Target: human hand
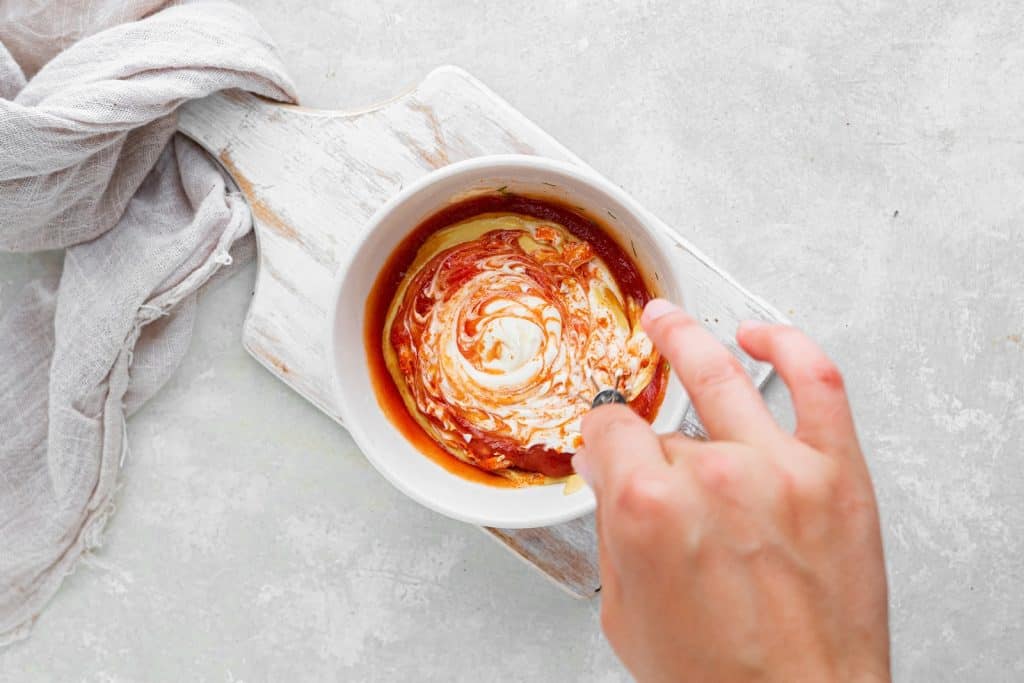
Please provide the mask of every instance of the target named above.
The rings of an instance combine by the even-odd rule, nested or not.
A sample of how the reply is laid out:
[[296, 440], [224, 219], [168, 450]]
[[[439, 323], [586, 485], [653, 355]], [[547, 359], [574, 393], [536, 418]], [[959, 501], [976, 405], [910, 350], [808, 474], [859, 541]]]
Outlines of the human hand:
[[740, 346], [753, 358], [772, 363], [790, 391], [798, 423], [794, 434], [785, 433], [776, 423], [736, 358], [693, 318], [667, 301], [654, 300], [644, 309], [643, 328], [680, 377], [709, 435], [709, 441], [692, 440], [680, 434], [658, 435], [625, 405], [606, 405], [591, 411], [583, 420], [584, 447], [572, 463], [595, 492], [602, 587], [602, 626], [616, 653], [639, 681], [889, 681], [889, 647], [886, 581], [877, 507], [869, 474], [859, 446], [841, 375], [827, 356], [806, 335], [789, 326], [745, 323], [736, 334]]

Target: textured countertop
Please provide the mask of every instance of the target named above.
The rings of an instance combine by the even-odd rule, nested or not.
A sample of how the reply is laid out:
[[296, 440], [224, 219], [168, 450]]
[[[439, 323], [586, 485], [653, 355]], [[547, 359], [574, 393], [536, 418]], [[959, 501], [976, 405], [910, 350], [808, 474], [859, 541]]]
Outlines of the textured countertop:
[[[904, 681], [1024, 680], [1024, 78], [1024, 10], [1018, 2], [959, 3], [940, 0], [911, 13], [898, 2], [729, 2], [730, 10], [705, 2], [328, 2], [286, 3], [252, 0], [249, 5], [279, 43], [306, 106], [356, 108], [393, 96], [442, 63], [456, 63], [477, 76], [820, 340], [843, 367], [881, 504], [890, 586], [894, 673]], [[259, 367], [239, 346], [240, 327], [253, 279], [252, 266], [205, 295], [190, 354], [168, 386], [129, 423], [130, 455], [105, 545], [69, 579], [29, 638], [0, 655], [0, 681], [512, 680], [619, 681], [628, 678], [599, 632], [599, 603], [572, 600], [475, 529], [435, 516], [399, 495], [366, 463], [344, 431]], [[60, 263], [53, 254], [34, 257], [0, 255], [0, 307], [9, 303], [26, 280]], [[785, 390], [777, 383], [767, 392], [774, 411], [790, 421]]]

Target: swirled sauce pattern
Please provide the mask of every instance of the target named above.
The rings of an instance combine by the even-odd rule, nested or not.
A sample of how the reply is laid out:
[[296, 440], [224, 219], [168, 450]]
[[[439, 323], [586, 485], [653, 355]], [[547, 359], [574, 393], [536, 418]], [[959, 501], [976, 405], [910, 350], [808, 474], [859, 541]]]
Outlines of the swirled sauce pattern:
[[384, 361], [408, 411], [429, 436], [456, 457], [479, 468], [530, 483], [571, 474], [570, 455], [581, 445], [580, 422], [598, 388], [617, 386], [649, 420], [660, 401], [662, 363], [638, 322], [647, 291], [624, 293], [612, 271], [591, 244], [550, 219], [514, 213], [493, 212], [474, 216], [429, 234], [407, 268], [388, 309], [382, 334]]

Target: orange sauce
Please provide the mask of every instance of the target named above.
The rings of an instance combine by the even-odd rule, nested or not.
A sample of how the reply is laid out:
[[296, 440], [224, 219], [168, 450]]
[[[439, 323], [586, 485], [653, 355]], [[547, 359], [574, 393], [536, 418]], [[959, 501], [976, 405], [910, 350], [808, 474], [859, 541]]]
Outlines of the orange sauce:
[[[590, 218], [566, 206], [551, 201], [510, 194], [494, 194], [471, 198], [442, 209], [416, 226], [391, 254], [376, 278], [365, 308], [364, 336], [369, 372], [378, 403], [389, 420], [414, 447], [446, 470], [467, 480], [498, 487], [512, 488], [517, 485], [508, 478], [491, 473], [464, 462], [446, 451], [426, 433], [409, 413], [387, 368], [382, 347], [384, 330], [388, 309], [418, 250], [434, 232], [477, 215], [496, 212], [522, 214], [560, 224], [576, 237], [589, 243], [595, 254], [603, 260], [625, 296], [632, 297], [642, 305], [653, 298], [636, 265], [609, 233]], [[664, 398], [667, 385], [668, 366], [663, 360], [649, 385], [629, 403], [633, 410], [650, 422]]]

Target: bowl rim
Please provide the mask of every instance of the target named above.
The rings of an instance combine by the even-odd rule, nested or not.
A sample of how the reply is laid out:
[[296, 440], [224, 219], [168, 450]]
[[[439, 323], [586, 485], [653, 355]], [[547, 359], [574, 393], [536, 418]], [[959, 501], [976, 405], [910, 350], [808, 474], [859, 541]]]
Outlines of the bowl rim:
[[[511, 166], [523, 169], [533, 169], [565, 175], [580, 183], [590, 185], [628, 208], [656, 241], [664, 241], [664, 237], [642, 206], [622, 189], [587, 167], [544, 157], [520, 154], [500, 154], [481, 156], [455, 162], [426, 173], [393, 195], [372, 215], [338, 267], [334, 280], [330, 302], [327, 341], [328, 369], [331, 375], [331, 387], [340, 412], [342, 424], [367, 460], [388, 482], [410, 498], [435, 512], [460, 521], [486, 527], [507, 528], [533, 528], [561, 524], [594, 512], [597, 500], [587, 486], [572, 496], [566, 496], [566, 506], [557, 512], [529, 518], [521, 515], [509, 519], [475, 514], [441, 499], [421, 494], [419, 490], [406, 485], [404, 478], [393, 471], [391, 466], [381, 461], [369, 446], [371, 442], [363, 428], [353, 417], [353, 411], [342, 387], [338, 365], [339, 331], [337, 311], [346, 277], [366, 243], [379, 225], [399, 206], [427, 187], [456, 175]], [[516, 490], [494, 489], [505, 493]]]

